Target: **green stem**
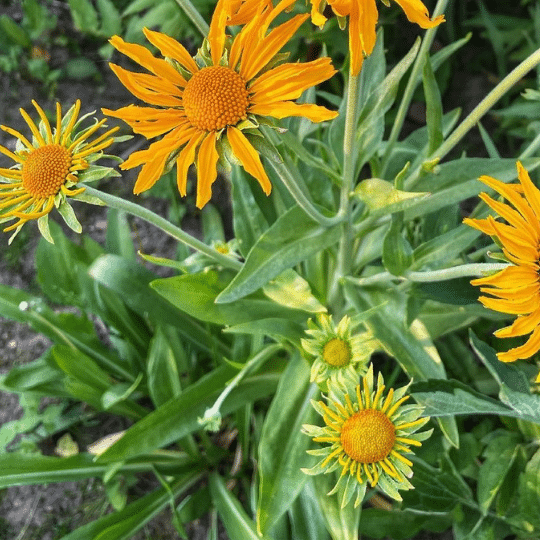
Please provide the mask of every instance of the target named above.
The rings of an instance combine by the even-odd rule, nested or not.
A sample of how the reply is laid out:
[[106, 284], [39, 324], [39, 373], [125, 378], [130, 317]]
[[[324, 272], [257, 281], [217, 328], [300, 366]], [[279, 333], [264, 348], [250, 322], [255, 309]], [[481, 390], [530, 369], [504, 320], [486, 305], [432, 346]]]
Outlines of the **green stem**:
[[[430, 162], [441, 159], [447, 155], [458, 143], [478, 122], [515, 84], [540, 63], [540, 49], [537, 49], [504, 78], [475, 108], [462, 122], [433, 154], [428, 157], [425, 161]], [[407, 179], [405, 186], [410, 189], [418, 177], [422, 168], [421, 164]]]
[[532, 155], [540, 146], [540, 132], [530, 143], [525, 149], [519, 156], [517, 160], [521, 161]]
[[190, 0], [175, 0], [177, 3], [183, 10], [188, 17], [201, 33], [205, 37], [209, 34], [209, 26], [192, 3]]
[[355, 278], [345, 275], [344, 280], [358, 286], [366, 286], [395, 280], [419, 282], [436, 282], [449, 280], [464, 277], [482, 277], [489, 273], [499, 271], [508, 267], [509, 263], [478, 263], [476, 264], [467, 264], [445, 269], [423, 272], [407, 271], [401, 276], [396, 276], [387, 272], [382, 272], [378, 274], [364, 278]]
[[[291, 167], [287, 165], [288, 157], [285, 153], [284, 161], [277, 162], [272, 159], [268, 160], [274, 170], [278, 175], [285, 186], [297, 203], [304, 211], [309, 216], [315, 221], [325, 227], [330, 227], [342, 221], [343, 217], [339, 212], [334, 217], [328, 217], [322, 214], [315, 206], [309, 196], [309, 193], [302, 179], [295, 176], [291, 171]], [[276, 147], [278, 143], [277, 137], [273, 130], [262, 126], [262, 131], [266, 138]]]
[[297, 203], [304, 211], [307, 215], [324, 227], [330, 227], [337, 224], [343, 220], [343, 216], [339, 213], [332, 217], [324, 216], [314, 205], [308, 197], [284, 162], [276, 162], [270, 159], [269, 162], [274, 170], [278, 175], [285, 186]]
[[243, 367], [227, 386], [219, 396], [212, 407], [206, 410], [203, 418], [198, 419], [199, 423], [204, 426], [208, 431], [218, 431], [221, 423], [221, 416], [220, 409], [223, 403], [232, 390], [242, 381], [242, 379], [262, 365], [268, 359], [282, 349], [282, 345], [277, 344], [273, 344], [264, 349], [247, 361]]
[[224, 267], [239, 270], [242, 268], [242, 264], [238, 261], [220, 253], [171, 223], [162, 217], [143, 207], [131, 202], [115, 196], [102, 192], [84, 184], [86, 189], [85, 193], [95, 197], [104, 202], [107, 206], [121, 210], [140, 218], [164, 231], [165, 233], [188, 246], [206, 255]]
[[[415, 90], [421, 79], [421, 75], [425, 60], [439, 26], [428, 29], [426, 32], [406, 86], [386, 147], [382, 160], [381, 177], [383, 179], [387, 168], [392, 150], [399, 136]], [[432, 19], [444, 13], [449, 0], [439, 0], [433, 12]]]
[[330, 303], [333, 303], [336, 298], [341, 277], [349, 273], [351, 268], [353, 252], [352, 245], [352, 227], [350, 194], [354, 186], [356, 155], [354, 151], [354, 142], [356, 129], [359, 85], [359, 76], [355, 76], [349, 72], [345, 123], [343, 145], [344, 160], [343, 165], [343, 177], [340, 196], [340, 208], [338, 214], [343, 216], [343, 221], [336, 268], [333, 281], [330, 288]]

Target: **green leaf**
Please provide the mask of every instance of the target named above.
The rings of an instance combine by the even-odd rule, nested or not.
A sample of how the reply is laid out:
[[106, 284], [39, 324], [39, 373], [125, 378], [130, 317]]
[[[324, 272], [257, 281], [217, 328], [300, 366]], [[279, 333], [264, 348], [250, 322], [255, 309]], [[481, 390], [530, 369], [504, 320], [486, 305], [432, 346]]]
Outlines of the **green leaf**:
[[429, 55], [426, 58], [423, 70], [423, 81], [424, 93], [426, 100], [426, 120], [428, 131], [428, 155], [431, 155], [441, 144], [443, 140], [442, 125], [442, 106], [441, 97], [437, 81], [434, 75]]
[[129, 540], [147, 523], [167, 506], [170, 502], [172, 493], [173, 498], [177, 497], [188, 490], [202, 476], [198, 471], [194, 470], [183, 475], [175, 480], [168, 490], [162, 488], [151, 493], [126, 506], [122, 511], [110, 514], [79, 528], [59, 540]]
[[3, 32], [10, 40], [19, 45], [26, 48], [30, 48], [33, 45], [26, 31], [8, 16], [6, 15], [0, 15], [0, 26]]
[[441, 533], [448, 529], [452, 523], [452, 519], [450, 515], [439, 515], [435, 516], [418, 514], [411, 511], [395, 509], [389, 511], [385, 509], [373, 508], [365, 508], [362, 513], [362, 519], [360, 523], [360, 533], [370, 538], [377, 539], [392, 538], [392, 540], [403, 540], [411, 538], [422, 531], [426, 531]]
[[490, 506], [494, 499], [513, 463], [519, 449], [519, 436], [513, 433], [503, 433], [490, 440], [484, 452], [485, 459], [481, 466], [479, 471], [477, 493], [478, 501], [483, 514], [486, 515]]
[[103, 35], [110, 37], [116, 34], [120, 34], [122, 30], [121, 23], [121, 18], [119, 13], [114, 4], [111, 0], [96, 0], [101, 20], [101, 26], [100, 30]]
[[292, 269], [288, 269], [266, 284], [263, 288], [264, 294], [275, 302], [288, 308], [306, 311], [311, 313], [326, 312], [326, 308], [313, 296], [309, 283]]
[[227, 532], [228, 536], [231, 540], [268, 540], [268, 538], [258, 534], [254, 521], [250, 519], [238, 500], [230, 492], [227, 488], [223, 479], [218, 474], [212, 473], [209, 479], [210, 491], [213, 503], [216, 507]]
[[413, 475], [411, 482], [416, 488], [403, 493], [404, 506], [417, 509], [424, 514], [430, 511], [435, 512], [447, 512], [455, 508], [458, 504], [463, 503], [474, 508], [476, 505], [473, 498], [471, 490], [467, 484], [447, 459], [441, 459], [443, 465], [441, 469], [435, 468], [418, 458], [411, 456], [413, 463]]
[[471, 285], [470, 278], [458, 278], [450, 280], [446, 280], [438, 282], [430, 282], [414, 283], [410, 293], [424, 299], [429, 299], [448, 304], [459, 305], [468, 305], [478, 303], [479, 292], [478, 288]]
[[287, 368], [283, 374], [275, 396], [265, 418], [259, 445], [259, 457], [258, 461], [260, 481], [257, 514], [257, 528], [263, 534], [267, 534], [273, 526], [286, 511], [302, 489], [307, 477], [301, 470], [302, 467], [311, 467], [313, 459], [305, 453], [312, 443], [309, 437], [301, 434], [302, 424], [314, 422], [316, 415], [310, 401], [316, 396], [318, 389], [316, 385], [310, 384], [310, 367], [306, 360], [296, 353], [289, 361]]
[[135, 251], [131, 237], [131, 232], [125, 212], [121, 212], [113, 208], [109, 208], [107, 214], [106, 245], [107, 251], [112, 254], [120, 256], [129, 261], [135, 261]]
[[98, 15], [96, 11], [89, 0], [68, 0], [71, 11], [71, 13], [75, 26], [79, 31], [84, 32], [96, 33], [98, 29]]
[[329, 535], [326, 529], [325, 523], [322, 517], [314, 487], [311, 477], [309, 477], [305, 483], [303, 488], [299, 495], [292, 504], [289, 510], [289, 515], [292, 531], [292, 538], [295, 540], [329, 540]]
[[339, 237], [340, 226], [335, 226], [327, 229], [322, 227], [307, 216], [301, 208], [294, 206], [279, 217], [275, 223], [260, 237], [249, 253], [241, 270], [223, 292], [216, 298], [217, 303], [225, 304], [233, 302], [255, 291], [286, 270], [315, 253], [336, 243]]
[[501, 362], [497, 357], [494, 349], [478, 338], [472, 330], [469, 330], [469, 335], [471, 346], [478, 357], [490, 372], [500, 386], [504, 384], [510, 389], [522, 393], [530, 394], [530, 386], [526, 375], [513, 365], [508, 363]]
[[[203, 417], [206, 410], [212, 406], [229, 380], [236, 374], [236, 370], [224, 364], [185, 389], [180, 396], [174, 398], [159, 407], [129, 429], [122, 438], [99, 457], [98, 461], [108, 462], [121, 461], [129, 457], [149, 452], [178, 440], [201, 428], [197, 418]], [[228, 395], [221, 408], [221, 414], [224, 416], [250, 402], [271, 395], [275, 390], [279, 376], [273, 373], [262, 373], [245, 379]]]
[[158, 407], [170, 399], [179, 396], [181, 392], [180, 379], [180, 374], [182, 370], [181, 364], [175, 357], [173, 348], [169, 344], [167, 336], [161, 325], [157, 329], [150, 345], [147, 364], [148, 386], [150, 395], [155, 406]]
[[258, 239], [268, 227], [268, 223], [257, 203], [253, 194], [245, 172], [242, 168], [235, 166], [232, 172], [233, 179], [232, 186], [233, 224], [236, 239], [239, 241], [239, 250], [245, 258]]
[[106, 255], [97, 259], [88, 270], [89, 274], [98, 282], [122, 296], [123, 300], [137, 313], [144, 317], [149, 317], [156, 324], [174, 325], [183, 338], [195, 345], [198, 349], [211, 353], [216, 349], [225, 353], [229, 351], [224, 344], [211, 335], [198, 323], [174, 307], [151, 287], [150, 282], [157, 276], [136, 263], [114, 255]]
[[82, 57], [69, 59], [64, 65], [63, 68], [65, 71], [66, 78], [74, 79], [78, 81], [91, 78], [98, 74], [99, 72], [96, 65], [92, 60]]
[[411, 265], [413, 258], [412, 256], [413, 252], [408, 240], [403, 236], [402, 227], [403, 220], [396, 216], [400, 214], [392, 216], [392, 222], [384, 238], [382, 258], [385, 268], [392, 274], [398, 276], [402, 275], [405, 270]]
[[442, 417], [467, 414], [474, 415], [484, 414], [505, 416], [524, 419], [539, 422], [540, 418], [537, 411], [533, 416], [516, 410], [490, 397], [477, 392], [466, 385], [455, 380], [433, 380], [426, 382], [416, 382], [411, 387], [411, 391], [416, 399], [426, 407], [424, 412], [425, 416]]
[[297, 344], [300, 342], [300, 338], [304, 337], [304, 329], [299, 323], [285, 319], [270, 318], [272, 319], [263, 319], [256, 321], [244, 323], [228, 327], [222, 331], [225, 333], [244, 334], [248, 334], [264, 336], [269, 336], [278, 339], [287, 339], [293, 343]]
[[332, 540], [358, 540], [359, 529], [359, 525], [362, 509], [361, 504], [355, 509], [353, 504], [349, 504], [341, 509], [341, 501], [339, 497], [335, 495], [329, 496], [327, 494], [335, 485], [337, 478], [331, 474], [325, 475], [321, 474], [310, 478], [306, 483], [313, 482], [314, 489], [312, 491], [317, 499], [321, 515], [331, 536]]
[[271, 318], [296, 314], [295, 319], [300, 319], [299, 313], [289, 310], [263, 298], [252, 296], [238, 300], [232, 304], [218, 304], [216, 300], [229, 282], [229, 272], [217, 272], [212, 270], [195, 274], [189, 274], [156, 280], [151, 283], [151, 287], [180, 310], [202, 321], [223, 325], [234, 325], [266, 318]]
[[[390, 72], [380, 84], [374, 85], [373, 89], [360, 111], [358, 121], [359, 126], [356, 133], [356, 141], [355, 149], [360, 155], [359, 166], [367, 162], [380, 145], [384, 132], [384, 115], [391, 107], [397, 96], [400, 81], [416, 57], [420, 44], [420, 39], [417, 39], [410, 50]], [[381, 40], [381, 56], [384, 56]]]
[[524, 471], [519, 480], [518, 495], [519, 506], [522, 520], [526, 522], [522, 525], [526, 525], [530, 532], [531, 523], [536, 529], [540, 528], [540, 518], [538, 512], [538, 508], [540, 508], [540, 451], [538, 449], [527, 464]]

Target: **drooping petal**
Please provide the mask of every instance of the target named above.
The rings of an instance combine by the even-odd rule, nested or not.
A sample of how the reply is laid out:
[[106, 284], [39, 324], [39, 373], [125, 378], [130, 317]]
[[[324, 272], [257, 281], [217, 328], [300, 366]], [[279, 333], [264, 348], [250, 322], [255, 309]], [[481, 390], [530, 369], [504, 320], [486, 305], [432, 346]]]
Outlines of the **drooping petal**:
[[169, 93], [164, 93], [151, 90], [141, 84], [142, 80], [141, 75], [124, 69], [114, 64], [110, 63], [109, 65], [111, 69], [126, 88], [134, 95], [140, 99], [152, 105], [156, 105], [169, 107], [172, 106], [180, 107], [184, 104], [178, 94], [178, 89], [175, 96]]
[[213, 65], [219, 65], [219, 63], [223, 54], [225, 41], [225, 29], [227, 21], [227, 12], [224, 8], [224, 0], [219, 0], [214, 10], [207, 38], [210, 44], [210, 49]]
[[200, 133], [199, 135], [191, 139], [190, 140], [181, 151], [176, 160], [177, 172], [177, 184], [179, 192], [182, 196], [185, 196], [187, 191], [187, 176], [189, 168], [194, 162], [196, 150], [204, 134]]
[[540, 326], [540, 306], [534, 311], [527, 315], [517, 317], [513, 324], [507, 327], [498, 330], [493, 334], [499, 338], [505, 338], [525, 335], [531, 333], [536, 327]]
[[283, 64], [266, 72], [258, 78], [250, 85], [249, 90], [253, 94], [250, 100], [253, 103], [258, 103], [282, 101], [294, 99], [298, 98], [305, 90], [330, 78], [336, 71], [332, 66], [330, 58], [325, 57], [311, 62], [291, 64], [291, 63]]
[[181, 43], [163, 33], [151, 30], [147, 28], [143, 28], [143, 31], [146, 37], [152, 44], [158, 48], [163, 56], [169, 57], [179, 62], [182, 66], [193, 74], [200, 70], [199, 68], [189, 53]]
[[332, 119], [339, 115], [337, 111], [331, 111], [321, 106], [310, 104], [299, 104], [288, 102], [282, 102], [258, 104], [254, 105], [249, 108], [249, 112], [263, 116], [269, 116], [281, 119], [287, 117], [298, 116], [302, 116], [307, 118], [313, 122], [320, 122]]
[[218, 153], [216, 149], [216, 144], [217, 136], [216, 132], [209, 132], [206, 136], [200, 146], [197, 161], [197, 191], [196, 206], [201, 210], [210, 199], [212, 192], [211, 187], [217, 176], [217, 171], [216, 167], [218, 159]]
[[256, 76], [265, 65], [274, 57], [296, 32], [301, 25], [310, 16], [306, 14], [304, 15], [297, 15], [285, 23], [273, 29], [267, 36], [262, 38], [251, 50], [244, 48], [240, 70], [240, 74], [244, 79], [249, 80]]
[[109, 41], [115, 48], [151, 72], [158, 76], [166, 79], [173, 83], [181, 86], [185, 86], [185, 80], [177, 70], [171, 65], [162, 59], [155, 58], [148, 49], [140, 45], [131, 43], [127, 43], [119, 36], [114, 35]]
[[413, 22], [425, 29], [435, 27], [445, 21], [444, 15], [441, 15], [432, 20], [429, 17], [429, 13], [425, 5], [419, 0], [395, 0], [398, 5], [403, 9], [409, 21]]
[[269, 179], [262, 165], [259, 155], [242, 132], [233, 126], [229, 126], [227, 130], [227, 137], [231, 145], [234, 154], [240, 161], [246, 171], [257, 179], [266, 195], [269, 195], [272, 187]]
[[497, 354], [498, 359], [503, 362], [512, 362], [521, 359], [527, 359], [540, 350], [540, 325], [535, 328], [535, 329], [525, 344], [521, 346], [513, 348], [506, 352], [498, 353]]
[[478, 286], [490, 286], [502, 288], [506, 288], [518, 285], [522, 285], [525, 286], [538, 280], [538, 275], [534, 270], [528, 267], [520, 266], [508, 266], [508, 267], [495, 274], [481, 278], [476, 279], [471, 281], [471, 284]]
[[537, 219], [540, 218], [540, 190], [533, 184], [527, 171], [519, 161], [517, 163], [518, 176], [525, 195], [526, 199], [528, 203], [531, 207]]

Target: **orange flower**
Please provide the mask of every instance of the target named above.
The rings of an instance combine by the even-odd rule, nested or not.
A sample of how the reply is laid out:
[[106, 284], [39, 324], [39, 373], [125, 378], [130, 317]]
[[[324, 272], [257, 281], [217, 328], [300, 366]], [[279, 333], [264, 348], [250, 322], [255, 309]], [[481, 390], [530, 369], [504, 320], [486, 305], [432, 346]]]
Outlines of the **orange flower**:
[[[371, 55], [376, 39], [376, 26], [378, 18], [376, 0], [311, 0], [312, 6], [311, 14], [313, 23], [318, 26], [323, 26], [327, 19], [321, 13], [327, 2], [338, 17], [344, 17], [349, 16], [349, 44], [351, 71], [353, 75], [357, 75], [361, 69], [364, 55]], [[395, 0], [404, 11], [409, 21], [417, 24], [423, 29], [435, 27], [444, 21], [445, 16], [441, 15], [431, 20], [427, 9], [420, 0]], [[387, 0], [383, 3], [388, 4]]]
[[338, 114], [318, 105], [293, 103], [305, 90], [331, 77], [336, 72], [328, 57], [305, 63], [287, 63], [268, 69], [271, 62], [309, 15], [298, 15], [268, 32], [270, 24], [280, 13], [293, 4], [295, 0], [283, 0], [274, 8], [264, 3], [236, 36], [230, 45], [226, 45], [225, 27], [228, 15], [220, 0], [213, 15], [207, 41], [195, 59], [175, 40], [161, 33], [144, 29], [145, 35], [171, 62], [153, 57], [147, 49], [139, 45], [126, 43], [117, 35], [110, 40], [113, 46], [148, 70], [151, 74], [133, 73], [111, 63], [111, 68], [127, 88], [138, 98], [157, 107], [147, 108], [131, 105], [108, 113], [127, 122], [135, 132], [150, 138], [166, 134], [146, 150], [134, 152], [120, 168], [129, 169], [144, 164], [134, 187], [134, 193], [140, 193], [150, 188], [159, 179], [168, 163], [176, 160], [178, 189], [182, 196], [186, 194], [187, 173], [191, 164], [196, 162], [198, 176], [196, 206], [202, 208], [211, 198], [211, 187], [217, 176], [216, 165], [222, 148], [229, 149], [245, 170], [257, 179], [266, 195], [270, 193], [271, 185], [257, 152], [251, 142], [260, 137], [258, 116], [278, 117], [302, 116], [316, 122], [332, 119]]
[[487, 308], [517, 316], [513, 324], [494, 332], [496, 336], [502, 338], [521, 336], [532, 333], [525, 344], [497, 354], [500, 361], [508, 362], [529, 358], [540, 350], [540, 285], [539, 281], [540, 263], [540, 192], [534, 185], [521, 163], [517, 162], [519, 184], [508, 184], [484, 175], [479, 179], [505, 198], [512, 204], [514, 208], [493, 199], [484, 192], [479, 197], [508, 223], [501, 223], [490, 216], [486, 219], [464, 219], [464, 223], [498, 239], [499, 244], [502, 244], [505, 257], [513, 264], [495, 274], [471, 281], [471, 284], [480, 286], [482, 292], [492, 296], [482, 296], [478, 299]]

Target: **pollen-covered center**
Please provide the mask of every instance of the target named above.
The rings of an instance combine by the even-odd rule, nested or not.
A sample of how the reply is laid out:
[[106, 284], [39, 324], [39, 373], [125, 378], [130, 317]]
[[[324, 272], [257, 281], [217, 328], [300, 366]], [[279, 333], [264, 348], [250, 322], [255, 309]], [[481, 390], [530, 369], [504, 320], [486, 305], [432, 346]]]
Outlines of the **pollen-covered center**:
[[350, 363], [351, 357], [350, 347], [347, 341], [339, 338], [333, 338], [327, 342], [324, 346], [322, 354], [323, 360], [332, 367], [342, 367]]
[[23, 186], [27, 193], [37, 197], [44, 198], [56, 195], [66, 180], [72, 160], [72, 154], [64, 147], [57, 144], [49, 144], [37, 148], [31, 151], [27, 156], [22, 168], [22, 178]]
[[203, 69], [193, 75], [186, 86], [183, 93], [183, 103], [186, 115], [192, 126], [205, 131], [214, 131], [219, 130], [229, 125], [235, 125], [240, 121], [246, 118], [249, 101], [245, 81], [238, 73], [229, 67], [221, 66], [210, 66]]
[[395, 427], [386, 415], [380, 411], [372, 409], [366, 409], [356, 413], [346, 420], [342, 427], [341, 434], [341, 444], [346, 454], [358, 463], [372, 463], [384, 460], [390, 453], [393, 448], [396, 438], [395, 431]]

